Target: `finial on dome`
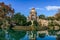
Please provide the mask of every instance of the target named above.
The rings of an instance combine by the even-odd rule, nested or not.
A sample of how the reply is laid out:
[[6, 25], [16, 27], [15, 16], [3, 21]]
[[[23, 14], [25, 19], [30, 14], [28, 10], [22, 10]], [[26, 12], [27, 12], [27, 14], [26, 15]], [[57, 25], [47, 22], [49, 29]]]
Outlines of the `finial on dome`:
[[32, 8], [32, 10], [35, 10], [35, 8]]

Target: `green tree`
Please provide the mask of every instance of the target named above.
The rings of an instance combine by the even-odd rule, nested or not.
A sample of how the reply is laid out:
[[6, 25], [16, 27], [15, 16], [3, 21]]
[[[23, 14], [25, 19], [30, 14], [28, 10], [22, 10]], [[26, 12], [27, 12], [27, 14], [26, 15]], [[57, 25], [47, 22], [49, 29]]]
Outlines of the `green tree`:
[[60, 22], [60, 13], [56, 13], [55, 16], [56, 20], [59, 20]]
[[0, 29], [2, 24], [3, 24], [2, 20], [0, 20]]
[[27, 18], [25, 16], [20, 13], [16, 13], [12, 19], [17, 25], [24, 26], [26, 25]]
[[41, 14], [40, 16], [39, 14], [39, 19], [45, 19], [45, 15]]
[[36, 21], [33, 22], [34, 26], [38, 26], [38, 22]]
[[14, 14], [14, 9], [11, 9], [13, 8], [8, 5], [4, 4], [4, 2], [3, 2], [1, 3], [0, 4], [0, 17], [2, 21], [3, 25], [2, 28], [5, 28], [3, 27], [7, 28], [8, 25], [5, 23], [8, 23], [7, 19], [8, 17], [11, 18]]
[[45, 19], [50, 20], [55, 20], [55, 18], [53, 17], [48, 17]]
[[[6, 18], [12, 16], [13, 16], [14, 12], [14, 8], [13, 10], [9, 5], [4, 4], [4, 2], [0, 3], [1, 8], [0, 6], [0, 17], [2, 18]], [[10, 16], [10, 14], [11, 14], [11, 15]]]
[[32, 24], [30, 20], [29, 22], [26, 22], [26, 26], [30, 26]]
[[56, 20], [59, 20], [60, 22], [60, 9], [58, 9], [57, 13], [54, 15]]
[[55, 24], [52, 20], [51, 23], [50, 21], [48, 25], [51, 29], [52, 27], [52, 30], [56, 29], [54, 28]]

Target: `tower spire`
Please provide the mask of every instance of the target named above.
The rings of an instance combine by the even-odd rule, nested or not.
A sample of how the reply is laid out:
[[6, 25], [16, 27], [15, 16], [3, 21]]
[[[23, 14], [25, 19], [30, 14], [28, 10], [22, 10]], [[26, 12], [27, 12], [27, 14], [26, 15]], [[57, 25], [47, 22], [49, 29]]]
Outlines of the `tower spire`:
[[35, 9], [36, 8], [32, 8], [30, 12], [30, 14], [28, 18], [30, 21], [33, 20], [37, 20], [37, 13]]

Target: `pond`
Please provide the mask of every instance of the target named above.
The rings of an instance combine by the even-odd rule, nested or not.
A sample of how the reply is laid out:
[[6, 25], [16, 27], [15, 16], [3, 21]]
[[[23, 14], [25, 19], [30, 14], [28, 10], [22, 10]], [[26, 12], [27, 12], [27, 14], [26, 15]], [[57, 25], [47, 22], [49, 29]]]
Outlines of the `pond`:
[[[21, 31], [13, 30], [9, 30], [5, 31], [7, 30], [4, 31], [0, 30], [0, 40], [29, 40], [29, 33], [28, 35], [27, 31]], [[36, 37], [36, 40], [56, 40], [56, 37], [54, 36], [48, 36], [46, 34], [44, 38], [38, 37]]]

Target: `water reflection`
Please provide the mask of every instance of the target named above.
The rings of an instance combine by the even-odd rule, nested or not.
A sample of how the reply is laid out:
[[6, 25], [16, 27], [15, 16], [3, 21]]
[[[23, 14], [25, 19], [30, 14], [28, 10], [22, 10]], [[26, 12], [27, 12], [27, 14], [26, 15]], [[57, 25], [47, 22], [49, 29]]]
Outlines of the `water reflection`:
[[25, 31], [19, 31], [9, 30], [8, 32], [10, 36], [10, 39], [20, 40], [20, 38], [24, 37], [26, 33]]
[[0, 40], [6, 40], [5, 36], [5, 32], [1, 30], [0, 31]]
[[54, 36], [45, 36], [44, 38], [38, 37], [37, 36], [36, 40], [56, 40], [56, 37]]
[[28, 38], [29, 35], [27, 34], [22, 38], [19, 40], [29, 40], [29, 36]]
[[9, 30], [7, 31], [9, 32], [0, 30], [0, 40], [19, 40], [25, 36], [26, 34], [26, 32], [24, 31], [19, 31]]
[[[29, 36], [27, 32], [26, 31], [22, 31], [12, 30], [8, 30], [6, 31], [0, 30], [0, 40], [29, 40]], [[44, 38], [38, 37], [36, 37], [36, 40], [56, 40], [56, 37], [52, 36], [45, 36]]]

